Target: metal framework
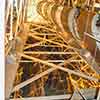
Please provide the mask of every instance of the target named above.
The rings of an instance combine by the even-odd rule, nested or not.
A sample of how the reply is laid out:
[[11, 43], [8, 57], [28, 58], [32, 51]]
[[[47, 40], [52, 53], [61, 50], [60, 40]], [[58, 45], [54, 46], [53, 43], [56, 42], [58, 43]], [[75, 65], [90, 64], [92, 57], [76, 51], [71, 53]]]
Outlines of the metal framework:
[[[99, 100], [100, 96], [100, 90], [97, 88], [100, 88], [100, 82], [99, 84], [100, 76], [97, 70], [94, 70], [98, 67], [94, 68], [93, 66], [97, 66], [96, 64], [92, 65], [83, 57], [81, 56], [80, 52], [81, 48], [76, 48], [76, 46], [73, 46], [75, 40], [72, 39], [67, 42], [58, 34], [58, 31], [56, 31], [55, 26], [53, 26], [49, 24], [44, 24], [32, 22], [26, 22], [25, 15], [26, 15], [27, 7], [29, 3], [27, 0], [20, 0], [20, 2], [15, 1], [15, 8], [17, 13], [17, 17], [16, 22], [15, 20], [13, 24], [13, 14], [14, 10], [13, 6], [11, 2], [9, 2], [8, 1], [6, 10], [10, 10], [8, 11], [7, 11], [5, 20], [8, 22], [10, 17], [11, 20], [10, 25], [10, 30], [6, 31], [5, 36], [5, 50], [7, 62], [6, 65], [6, 99], [15, 100], [22, 100], [20, 99], [27, 100], [49, 100], [68, 99], [75, 100], [74, 97], [77, 100], [84, 99], [84, 100], [91, 99], [95, 99]], [[54, 94], [50, 92], [52, 96], [48, 96], [48, 93], [50, 87], [50, 91], [55, 88], [57, 90], [54, 90]], [[49, 88], [48, 81], [52, 82]], [[28, 90], [28, 91], [25, 96], [24, 90]], [[59, 86], [61, 86], [63, 90], [60, 90]], [[18, 2], [21, 5], [17, 5]], [[50, 78], [50, 75], [52, 75], [52, 78]], [[57, 82], [54, 82], [56, 78]], [[26, 72], [28, 71], [30, 67], [30, 71]], [[8, 27], [9, 25], [5, 25]]]

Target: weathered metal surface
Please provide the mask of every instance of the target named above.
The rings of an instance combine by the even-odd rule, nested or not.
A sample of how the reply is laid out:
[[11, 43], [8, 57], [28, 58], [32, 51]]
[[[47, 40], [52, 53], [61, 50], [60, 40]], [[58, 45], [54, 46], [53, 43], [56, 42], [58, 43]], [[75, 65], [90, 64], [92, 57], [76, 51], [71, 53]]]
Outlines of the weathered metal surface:
[[[5, 93], [6, 91], [5, 96], [7, 98], [9, 98], [10, 95], [12, 90], [15, 78], [17, 70], [19, 66], [17, 62], [18, 61], [14, 62], [11, 62], [11, 64], [6, 64], [5, 67], [5, 73], [6, 71], [5, 80], [6, 78], [5, 85]], [[21, 41], [15, 45], [16, 49], [15, 53], [16, 51], [16, 53], [19, 52], [23, 52], [24, 43], [25, 43], [27, 36], [26, 34], [28, 27], [27, 25], [24, 25], [23, 31], [25, 28], [25, 31], [21, 33], [20, 33], [18, 37], [21, 38]], [[20, 59], [20, 55], [17, 55], [17, 60]], [[24, 34], [24, 38], [23, 36]]]

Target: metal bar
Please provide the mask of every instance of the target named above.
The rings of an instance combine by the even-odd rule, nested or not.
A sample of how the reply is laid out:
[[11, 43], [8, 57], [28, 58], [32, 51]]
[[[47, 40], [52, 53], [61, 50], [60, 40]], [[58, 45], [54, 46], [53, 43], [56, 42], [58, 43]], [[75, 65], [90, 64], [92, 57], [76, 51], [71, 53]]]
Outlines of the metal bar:
[[[30, 83], [35, 81], [36, 80], [37, 80], [42, 77], [48, 74], [57, 69], [58, 68], [49, 68], [49, 69], [39, 74], [38, 74], [31, 78], [21, 83], [14, 87], [14, 90], [13, 88], [12, 92], [16, 90], [18, 90], [23, 87], [29, 84]], [[60, 66], [64, 64], [65, 63], [61, 63], [57, 65], [61, 65]]]
[[56, 33], [57, 31], [53, 29], [49, 28], [46, 27], [41, 25], [30, 23], [31, 24], [35, 26], [39, 26], [39, 27], [50, 31]]
[[[46, 46], [44, 45], [40, 45], [44, 42], [45, 42], [45, 40], [43, 41], [42, 39], [42, 41], [32, 44], [27, 44], [29, 45], [25, 47], [24, 50], [35, 46]], [[53, 37], [55, 38], [49, 39], [52, 40], [53, 42], [53, 40], [57, 38], [58, 37]], [[56, 46], [56, 45], [55, 44], [55, 46]]]
[[[50, 45], [48, 44], [47, 46], [46, 44], [36, 45], [42, 47], [43, 45], [44, 47], [59, 47], [59, 48], [63, 48], [60, 46], [59, 45]], [[29, 44], [31, 46], [32, 44]], [[34, 45], [34, 44], [33, 44]], [[34, 47], [34, 46], [33, 46]]]
[[[21, 98], [16, 98], [16, 99], [17, 100], [22, 100], [20, 99], [27, 100], [57, 100], [66, 99], [70, 99], [72, 96], [72, 94], [64, 94], [66, 95], [61, 95], [49, 96], [45, 96], [35, 97], [31, 97], [27, 98], [29, 97], [23, 98], [19, 99]], [[81, 92], [86, 98], [94, 100], [96, 93], [96, 88], [91, 88], [87, 89], [82, 89], [80, 90]], [[79, 94], [78, 96], [76, 92], [74, 95], [74, 98], [72, 99], [76, 100], [80, 100], [81, 98]], [[15, 99], [10, 99], [11, 100], [15, 100]], [[96, 100], [97, 100], [97, 99], [96, 98]]]
[[[45, 60], [48, 62], [54, 62], [52, 63], [57, 62], [63, 62], [64, 64], [65, 60]], [[33, 62], [35, 61], [25, 60], [21, 60], [18, 62]], [[67, 60], [66, 59], [66, 61], [67, 61]]]
[[[37, 79], [38, 79], [51, 72], [53, 70], [49, 71], [51, 69], [48, 69], [48, 70], [44, 72], [39, 74], [33, 77], [31, 81], [31, 79], [27, 80], [23, 83], [20, 84], [16, 86], [17, 88], [18, 89], [19, 89], [34, 81], [35, 81], [34, 78], [36, 78], [36, 76], [37, 76]], [[76, 56], [74, 57], [72, 57], [67, 60], [66, 63], [68, 63], [68, 61], [76, 57], [78, 56]], [[60, 64], [57, 65], [60, 66], [64, 65], [64, 63], [60, 63]], [[58, 68], [54, 69], [56, 68], [53, 69], [56, 70]], [[43, 75], [43, 73], [44, 73], [44, 74]], [[39, 76], [40, 76], [40, 77], [39, 78]], [[21, 86], [21, 84], [22, 84], [22, 85]]]
[[94, 36], [90, 35], [90, 34], [85, 32], [85, 36], [86, 35], [95, 40], [99, 43], [100, 43], [100, 40], [95, 38]]
[[56, 36], [58, 34], [54, 33], [43, 33], [41, 34], [36, 31], [31, 31], [35, 34], [34, 35], [44, 36], [42, 35], [46, 36], [47, 35], [52, 36]]
[[98, 100], [100, 100], [100, 87], [99, 89], [97, 99]]
[[[76, 50], [75, 48], [67, 45], [63, 44], [53, 41], [46, 39], [44, 39], [45, 41], [47, 41], [51, 43], [53, 43], [62, 47], [66, 47], [71, 49]], [[29, 33], [28, 35], [33, 37], [34, 38], [38, 39], [39, 40], [44, 40], [42, 39], [44, 38], [42, 38], [34, 35], [35, 34]]]
[[13, 92], [20, 89], [21, 88], [25, 86], [34, 81], [39, 79], [40, 78], [53, 71], [57, 69], [55, 68], [51, 68], [47, 70], [37, 75], [36, 75], [33, 77], [29, 79], [28, 80], [21, 83], [13, 88], [12, 92]]
[[5, 56], [7, 56], [10, 51], [12, 47], [12, 45], [9, 45], [5, 50]]
[[[84, 95], [86, 99], [93, 100], [95, 100], [96, 92], [96, 88], [87, 88], [85, 89], [81, 89], [80, 92]], [[82, 100], [80, 99], [84, 100], [80, 97], [80, 94], [79, 96], [77, 92], [74, 92], [73, 96], [72, 96], [71, 100]], [[97, 99], [96, 98], [96, 100], [97, 100]]]
[[45, 52], [40, 51], [36, 52], [37, 51], [26, 51], [23, 53], [28, 54], [77, 54], [74, 52], [51, 52], [43, 51]]
[[33, 60], [37, 62], [39, 62], [43, 64], [48, 65], [55, 68], [59, 69], [65, 72], [67, 72], [71, 74], [72, 74], [85, 78], [89, 80], [98, 81], [98, 79], [90, 76], [88, 76], [82, 73], [78, 72], [76, 72], [67, 68], [66, 68], [59, 66], [56, 65], [52, 63], [50, 63], [46, 61], [44, 61], [40, 59], [33, 57], [20, 53], [19, 54], [20, 56]]
[[[63, 63], [67, 61], [68, 60], [44, 60], [44, 61], [56, 63], [54, 62], [63, 62]], [[71, 62], [84, 62], [81, 60], [69, 60], [69, 64]], [[33, 62], [35, 61], [25, 60], [21, 60], [18, 62]], [[83, 65], [83, 67], [84, 67], [84, 66]], [[82, 69], [83, 69], [83, 68], [82, 67]]]
[[[80, 53], [82, 52], [78, 51], [77, 52], [77, 53], [82, 60], [83, 58], [83, 60], [86, 64], [87, 62], [89, 66], [90, 65], [93, 70], [97, 73], [99, 73], [99, 70], [97, 70], [97, 66], [98, 67], [96, 62], [94, 60], [94, 63], [90, 64], [92, 63], [89, 63], [90, 58], [88, 59], [87, 59], [83, 56], [84, 55]], [[60, 35], [64, 42], [67, 43], [65, 39]], [[87, 33], [85, 32], [85, 34], [89, 34]], [[75, 50], [76, 53], [76, 50], [74, 49], [72, 50]], [[92, 66], [93, 66], [93, 67], [92, 68]]]
[[11, 5], [11, 9], [10, 14], [11, 14], [10, 23], [10, 33], [9, 40], [12, 40], [13, 38], [13, 0], [10, 0]]
[[[60, 95], [50, 96], [46, 96], [34, 97], [26, 98], [22, 98], [22, 100], [56, 100], [66, 99], [70, 99], [71, 95], [72, 94], [66, 94], [64, 95]], [[21, 100], [20, 98], [16, 98], [16, 99], [17, 100]], [[11, 100], [15, 100], [15, 99], [9, 99]]]
[[29, 45], [24, 47], [24, 51], [26, 49], [28, 49], [39, 45], [44, 42], [42, 41], [43, 42], [38, 42], [33, 44], [29, 44]]

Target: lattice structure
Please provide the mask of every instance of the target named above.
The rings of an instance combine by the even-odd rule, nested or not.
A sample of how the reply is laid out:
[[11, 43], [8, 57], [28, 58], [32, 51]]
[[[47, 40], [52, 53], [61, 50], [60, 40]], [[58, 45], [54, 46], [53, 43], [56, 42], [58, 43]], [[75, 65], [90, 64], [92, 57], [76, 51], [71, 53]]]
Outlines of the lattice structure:
[[[88, 53], [81, 48], [74, 39], [70, 39], [70, 40], [66, 42], [64, 38], [59, 33], [56, 29], [55, 25], [51, 25], [53, 24], [47, 22], [43, 23], [39, 22], [38, 23], [32, 22], [27, 22], [26, 19], [27, 7], [29, 3], [32, 3], [26, 0], [22, 0], [18, 1], [14, 0], [16, 5], [12, 5], [14, 4], [10, 2], [7, 3], [6, 14], [6, 25], [7, 29], [6, 30], [5, 36], [6, 44], [5, 42], [6, 62], [6, 96], [7, 94], [6, 99], [15, 100], [22, 100], [20, 99], [29, 100], [61, 100], [65, 100], [69, 99], [74, 100], [80, 100], [95, 99], [99, 100], [100, 90], [99, 91], [100, 85], [100, 75], [99, 75], [97, 70], [95, 70], [95, 63], [91, 64], [91, 60], [90, 63], [84, 56], [83, 58], [83, 54], [85, 51], [87, 58], [90, 54]], [[9, 21], [10, 18], [10, 23]]]
[[[22, 91], [20, 92], [14, 93], [16, 99], [17, 98], [20, 96], [20, 97], [35, 96], [43, 96], [47, 95], [47, 96], [60, 94], [62, 95], [67, 93], [68, 94], [72, 93], [76, 90], [80, 91], [81, 89], [88, 88], [94, 88], [99, 87], [99, 83], [98, 82], [99, 76], [95, 71], [91, 69], [90, 65], [75, 51], [75, 48], [74, 48], [68, 44], [65, 43], [62, 38], [58, 35], [57, 36], [57, 32], [49, 26], [43, 25], [34, 24], [30, 24], [30, 28], [28, 33], [28, 37], [24, 47], [24, 49], [23, 53], [18, 52], [19, 56], [20, 54], [22, 58], [17, 62], [19, 62], [19, 66], [18, 73], [16, 77], [15, 84], [13, 91]], [[88, 96], [85, 93], [86, 97]]]

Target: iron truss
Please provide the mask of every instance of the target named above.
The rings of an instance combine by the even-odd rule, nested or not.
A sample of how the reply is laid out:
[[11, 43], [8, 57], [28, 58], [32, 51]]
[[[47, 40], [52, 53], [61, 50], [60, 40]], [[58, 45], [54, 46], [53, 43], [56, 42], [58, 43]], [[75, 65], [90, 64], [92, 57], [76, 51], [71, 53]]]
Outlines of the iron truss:
[[[75, 96], [74, 98], [80, 99], [83, 98], [87, 99], [90, 98], [94, 98], [96, 94], [96, 89], [99, 88], [99, 74], [97, 74], [95, 70], [90, 67], [92, 66], [87, 63], [87, 62], [78, 52], [79, 49], [72, 46], [71, 45], [75, 41], [70, 40], [67, 44], [60, 35], [58, 35], [56, 31], [51, 27], [47, 25], [43, 25], [34, 23], [27, 23], [25, 28], [27, 31], [26, 38], [22, 39], [23, 35], [21, 36], [20, 34], [19, 38], [23, 41], [27, 41], [25, 43], [21, 42], [18, 45], [16, 42], [16, 46], [17, 62], [19, 67], [16, 74], [16, 78], [14, 82], [13, 90], [11, 92], [11, 98], [15, 99], [20, 97], [21, 98], [17, 100], [19, 100], [22, 98], [26, 100], [26, 97], [30, 97], [29, 100], [34, 99], [34, 96], [44, 96], [47, 95], [47, 97], [41, 97], [41, 99], [45, 100], [47, 99], [49, 95], [55, 95], [55, 97], [50, 96], [50, 100], [54, 99], [58, 100], [59, 95], [57, 97], [56, 95], [60, 93], [62, 99], [73, 98], [73, 96]], [[90, 94], [86, 93], [86, 87]], [[27, 89], [29, 91], [25, 93], [24, 93]], [[36, 100], [40, 99], [38, 98], [40, 97], [36, 97]], [[54, 88], [54, 94], [50, 91], [53, 91]], [[20, 48], [24, 50], [20, 51]], [[89, 88], [93, 88], [91, 89], [89, 91]], [[91, 95], [91, 91], [93, 92]], [[22, 45], [24, 46], [19, 46]], [[49, 94], [48, 91], [50, 92]]]
[[[30, 23], [24, 21], [25, 19], [25, 14], [27, 6], [27, 2], [21, 2], [25, 0], [20, 0], [20, 6], [19, 7], [15, 6], [16, 7], [17, 17], [16, 22], [15, 20], [13, 24], [13, 10], [12, 6], [8, 2], [7, 8], [9, 8], [6, 14], [6, 25], [7, 23], [6, 27], [8, 31], [7, 30], [5, 36], [5, 40], [6, 72], [6, 99], [15, 100], [41, 100], [60, 100], [64, 99], [65, 100], [69, 99], [74, 100], [81, 100], [94, 99], [99, 100], [100, 96], [100, 89], [99, 91], [100, 83], [99, 84], [100, 77], [97, 68], [96, 68], [92, 66], [97, 66], [94, 62], [92, 65], [90, 61], [80, 54], [85, 52], [81, 51], [80, 45], [76, 45], [76, 41], [72, 39], [66, 42], [60, 34], [56, 31], [55, 26], [53, 26], [49, 24], [44, 24], [32, 22]], [[8, 20], [10, 15], [11, 15], [11, 20], [10, 29], [8, 28], [9, 24]], [[22, 5], [25, 3], [25, 5], [22, 11]], [[10, 11], [11, 9], [11, 14], [10, 13], [9, 15]]]

